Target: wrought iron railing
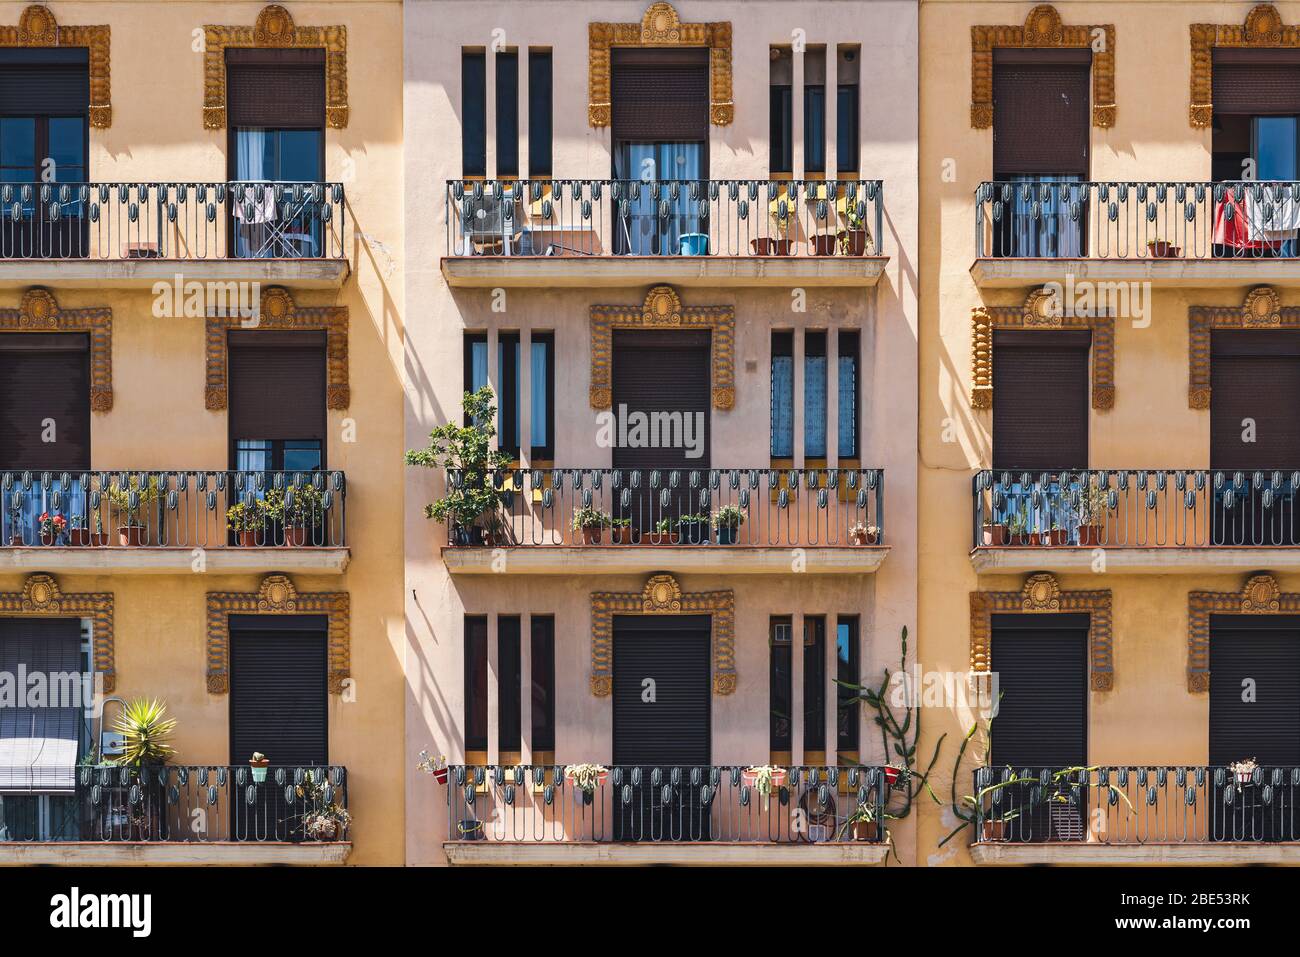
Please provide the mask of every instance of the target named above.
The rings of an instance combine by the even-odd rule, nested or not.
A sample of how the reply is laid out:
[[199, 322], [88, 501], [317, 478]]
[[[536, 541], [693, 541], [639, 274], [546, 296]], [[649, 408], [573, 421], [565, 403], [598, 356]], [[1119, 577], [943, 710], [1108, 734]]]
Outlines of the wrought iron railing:
[[1246, 258], [1294, 258], [1300, 255], [1300, 182], [1080, 182], [1000, 181], [980, 183], [975, 194], [977, 256], [983, 257], [1034, 258], [1068, 258], [1085, 257], [1131, 260]]
[[346, 210], [342, 183], [233, 181], [213, 183], [177, 182], [107, 183], [0, 183], [0, 258], [137, 260], [146, 259], [191, 260], [232, 258], [313, 259], [340, 259], [345, 257], [344, 234]]
[[974, 839], [979, 843], [1065, 842], [1116, 845], [1224, 842], [1288, 842], [1300, 840], [1300, 767], [1262, 767], [1240, 775], [1226, 767], [1179, 766], [1175, 767], [1123, 767], [996, 769], [984, 767], [974, 771], [976, 814]]
[[0, 796], [0, 842], [76, 841], [91, 842], [286, 842], [347, 840], [349, 822], [346, 768], [339, 766], [270, 766], [263, 781], [255, 781], [250, 766], [163, 766], [136, 768], [104, 764], [67, 768], [68, 789], [46, 793], [6, 793]]
[[452, 180], [447, 182], [447, 248], [452, 256], [829, 256], [882, 255], [883, 200], [880, 180], [544, 180]]
[[1111, 469], [1050, 471], [1002, 470], [977, 472], [973, 480], [974, 547], [1193, 547], [1300, 546], [1300, 471], [1146, 470]]
[[517, 843], [687, 841], [770, 843], [879, 842], [885, 840], [885, 821], [892, 782], [881, 767], [798, 767], [782, 769], [763, 785], [752, 770], [739, 766], [609, 767], [580, 787], [564, 765], [535, 767], [453, 766], [448, 769], [449, 840]]
[[448, 525], [450, 545], [482, 545], [627, 547], [643, 545], [844, 546], [884, 544], [884, 472], [877, 469], [729, 469], [671, 470], [638, 469], [551, 469], [543, 470], [502, 470], [485, 473], [449, 472], [446, 479], [453, 494], [475, 484], [496, 489], [500, 508], [477, 516], [454, 516]]
[[68, 548], [73, 547], [116, 548], [148, 547], [207, 548], [286, 546], [299, 547], [342, 547], [346, 545], [346, 480], [342, 471], [188, 471], [0, 472], [0, 547]]

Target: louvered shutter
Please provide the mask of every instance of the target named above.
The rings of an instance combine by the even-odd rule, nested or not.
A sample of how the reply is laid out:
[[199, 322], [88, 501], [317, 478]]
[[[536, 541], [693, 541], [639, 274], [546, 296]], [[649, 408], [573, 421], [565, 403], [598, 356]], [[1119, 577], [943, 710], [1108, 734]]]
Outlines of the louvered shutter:
[[[1264, 766], [1300, 767], [1300, 616], [1246, 616], [1216, 615], [1211, 618], [1210, 656], [1209, 757], [1211, 765], [1219, 766], [1252, 757]], [[1244, 701], [1248, 680], [1254, 695]]]
[[[614, 623], [613, 698], [613, 750], [614, 764], [657, 767], [707, 765], [710, 761], [710, 698], [711, 690], [710, 620], [708, 616], [617, 616]], [[643, 701], [644, 680], [654, 679], [654, 701]]]
[[611, 100], [613, 137], [617, 141], [635, 140], [661, 142], [688, 141], [707, 141], [709, 130], [709, 50], [701, 48], [656, 49], [615, 48], [612, 52]]
[[1089, 369], [1090, 332], [1021, 332], [1008, 330], [995, 332], [993, 356], [993, 469], [1026, 470], [1032, 472], [1088, 467]]
[[[0, 470], [81, 471], [90, 469], [90, 406], [89, 343], [86, 334], [0, 333]], [[52, 420], [54, 441], [45, 441], [49, 434], [47, 427]]]
[[0, 49], [0, 115], [19, 116], [83, 116], [89, 113], [89, 80], [88, 49], [83, 47], [64, 48], [16, 48]]
[[1300, 417], [1294, 413], [1300, 402], [1300, 332], [1236, 331], [1213, 331], [1212, 336], [1211, 391], [1211, 469], [1288, 470], [1300, 468]]
[[1300, 50], [1281, 49], [1215, 48], [1212, 52], [1212, 85], [1213, 109], [1216, 114], [1289, 115], [1300, 113]]
[[228, 123], [229, 127], [282, 128], [323, 128], [325, 123], [325, 58], [323, 48], [271, 50], [232, 48], [226, 50]]
[[[51, 700], [38, 707], [18, 706], [13, 700], [0, 709], [0, 791], [72, 792], [85, 720], [79, 701]], [[49, 692], [53, 695], [71, 694], [74, 680], [85, 691], [81, 678], [84, 665], [81, 640], [81, 622], [75, 618], [0, 618], [0, 674], [16, 676], [21, 673], [46, 675]], [[73, 676], [65, 680], [54, 676]]]
[[273, 766], [305, 766], [325, 764], [328, 759], [327, 616], [314, 615], [230, 615], [230, 735], [232, 764], [244, 764], [256, 750], [266, 754]]
[[997, 49], [994, 58], [993, 97], [994, 110], [993, 133], [995, 179], [1022, 174], [1088, 175], [1090, 122], [1090, 50], [1009, 50]]
[[229, 426], [231, 439], [320, 439], [324, 445], [326, 421], [326, 345], [324, 332], [296, 332], [232, 331], [229, 335]]
[[992, 736], [992, 763], [995, 768], [1067, 768], [1087, 764], [1088, 615], [1055, 614], [1051, 615], [995, 615], [992, 622], [991, 669], [998, 676], [997, 691], [1001, 696]]

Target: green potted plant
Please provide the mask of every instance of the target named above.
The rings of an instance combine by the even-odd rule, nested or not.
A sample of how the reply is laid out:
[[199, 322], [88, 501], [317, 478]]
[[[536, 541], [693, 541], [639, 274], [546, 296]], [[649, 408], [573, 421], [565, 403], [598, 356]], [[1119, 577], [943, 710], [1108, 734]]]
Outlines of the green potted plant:
[[147, 520], [151, 509], [159, 500], [161, 493], [157, 478], [150, 475], [142, 485], [138, 476], [133, 475], [126, 480], [126, 484], [113, 483], [103, 493], [108, 499], [118, 525], [119, 543], [123, 546], [139, 547], [147, 543]]
[[105, 547], [108, 543], [108, 534], [104, 532], [103, 525], [102, 516], [98, 508], [95, 513], [95, 529], [90, 538], [90, 543], [91, 547]]
[[677, 545], [679, 541], [679, 532], [677, 522], [670, 517], [663, 517], [654, 523], [654, 544], [665, 545]]
[[1101, 544], [1105, 517], [1109, 506], [1107, 488], [1089, 481], [1081, 491], [1080, 518], [1078, 529], [1078, 545], [1083, 546], [1096, 546]]
[[[845, 229], [838, 233], [841, 254], [847, 256], [863, 256], [871, 243], [871, 235], [865, 224], [865, 216], [860, 214], [858, 203], [848, 204], [845, 211]], [[865, 214], [865, 204], [861, 212]]]
[[236, 534], [240, 547], [257, 547], [259, 533], [264, 531], [267, 518], [265, 503], [259, 500], [253, 499], [249, 501], [238, 502], [227, 509], [228, 528]]
[[312, 530], [324, 515], [324, 495], [313, 483], [307, 482], [301, 485], [291, 485], [284, 489], [272, 488], [267, 491], [262, 506], [265, 516], [281, 524], [283, 529], [283, 543], [285, 547], [304, 547], [310, 542]]
[[1007, 527], [1010, 545], [1017, 547], [1024, 547], [1034, 543], [1029, 530], [1028, 516], [1023, 506], [1008, 516]]
[[81, 515], [74, 515], [69, 518], [68, 545], [76, 547], [85, 547], [91, 545], [91, 533], [85, 526], [85, 518]]
[[477, 392], [464, 394], [464, 413], [470, 424], [462, 427], [453, 421], [432, 429], [428, 447], [406, 451], [405, 460], [408, 465], [449, 470], [458, 477], [454, 482], [449, 475], [447, 492], [440, 500], [426, 505], [426, 518], [450, 525], [453, 542], [458, 545], [484, 544], [485, 540], [504, 543], [506, 536], [501, 512], [504, 497], [493, 481], [492, 472], [509, 467], [512, 460], [508, 452], [491, 449], [490, 445], [495, 433], [496, 410], [491, 386], [483, 386]]
[[114, 730], [123, 737], [123, 750], [115, 763], [138, 770], [143, 767], [164, 765], [175, 751], [169, 743], [177, 721], [166, 717], [166, 704], [158, 699], [147, 699], [142, 697], [126, 702], [115, 719]]
[[55, 545], [67, 527], [67, 520], [59, 513], [43, 512], [38, 519], [42, 545], [49, 546]]
[[741, 508], [735, 505], [728, 505], [720, 508], [712, 515], [712, 524], [716, 532], [716, 542], [720, 545], [730, 545], [735, 543], [739, 527], [746, 521], [745, 513]]
[[631, 541], [631, 522], [630, 518], [610, 518], [611, 544], [629, 544]]
[[268, 769], [270, 762], [266, 755], [260, 752], [254, 752], [249, 761], [252, 778], [255, 783], [263, 783], [266, 778]]
[[350, 813], [336, 801], [326, 799], [325, 776], [314, 771], [306, 771], [301, 783], [295, 785], [295, 796], [310, 807], [301, 819], [304, 837], [310, 840], [326, 842], [342, 839], [352, 820]]
[[848, 817], [841, 828], [839, 840], [843, 841], [849, 836], [856, 841], [864, 841], [868, 842], [877, 840], [878, 834], [878, 822], [876, 818], [876, 809], [870, 804], [866, 802], [861, 802]]
[[1046, 534], [1046, 545], [1059, 547], [1068, 544], [1070, 534], [1068, 529], [1061, 526], [1059, 518], [1053, 517], [1049, 531]]
[[710, 516], [706, 514], [684, 514], [677, 519], [677, 525], [680, 541], [684, 544], [708, 544], [710, 536]]
[[593, 545], [600, 544], [602, 540], [602, 532], [605, 527], [611, 525], [612, 521], [608, 513], [591, 507], [581, 507], [575, 511], [572, 520], [572, 530], [581, 534], [581, 540], [584, 545]]

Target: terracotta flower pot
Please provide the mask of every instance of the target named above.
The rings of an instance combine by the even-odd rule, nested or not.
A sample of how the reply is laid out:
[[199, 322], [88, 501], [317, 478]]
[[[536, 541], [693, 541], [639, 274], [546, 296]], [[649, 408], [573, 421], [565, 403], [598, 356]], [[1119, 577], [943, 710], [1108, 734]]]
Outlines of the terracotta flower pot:
[[109, 540], [109, 534], [104, 532], [95, 532], [90, 534], [89, 543], [91, 547], [107, 547]]
[[145, 544], [146, 534], [146, 527], [138, 525], [122, 525], [118, 529], [119, 542], [121, 546], [140, 547]]
[[674, 546], [679, 544], [680, 540], [680, 536], [678, 532], [656, 533], [656, 539], [654, 543], [660, 545], [670, 545]]
[[598, 525], [594, 526], [583, 526], [581, 529], [581, 540], [584, 545], [599, 545], [602, 541], [602, 526]]
[[1004, 546], [1008, 544], [1009, 538], [1009, 533], [1006, 525], [998, 524], [984, 526], [982, 541], [985, 546]]
[[303, 547], [307, 545], [309, 536], [308, 529], [304, 526], [292, 526], [286, 525], [284, 529], [284, 547]]
[[252, 548], [257, 546], [257, 530], [240, 530], [238, 533], [238, 539], [240, 547]]
[[1181, 255], [1181, 249], [1168, 241], [1159, 240], [1148, 242], [1147, 246], [1149, 253], [1152, 258], [1179, 258]]
[[790, 256], [793, 246], [793, 241], [789, 239], [762, 238], [751, 240], [751, 248], [754, 254], [760, 256]]
[[1052, 529], [1045, 534], [1046, 542], [1049, 546], [1063, 546], [1069, 543], [1069, 533], [1068, 529]]
[[846, 241], [841, 249], [843, 255], [859, 257], [865, 255], [867, 243], [867, 230], [846, 230], [839, 233], [837, 238], [844, 237]]
[[51, 546], [55, 544], [57, 540], [57, 533], [43, 531], [41, 534], [41, 542], [43, 546]]
[[876, 841], [878, 832], [878, 822], [874, 821], [855, 821], [851, 826], [851, 830], [852, 836], [855, 841]]
[[611, 544], [620, 545], [631, 543], [631, 530], [629, 526], [613, 526], [610, 530], [610, 538]]
[[870, 532], [860, 532], [850, 534], [850, 544], [857, 546], [863, 546], [876, 545], [878, 542], [878, 534]]
[[1092, 525], [1079, 525], [1077, 530], [1078, 534], [1078, 544], [1081, 546], [1096, 546], [1100, 545], [1102, 534], [1102, 530], [1100, 526]]
[[[773, 794], [786, 784], [788, 771], [782, 770], [772, 774], [771, 779], [771, 785]], [[742, 772], [742, 782], [743, 786], [751, 788], [756, 788], [758, 776], [757, 772], [746, 770]]]
[[83, 528], [69, 529], [69, 545], [77, 547], [88, 547], [91, 543], [91, 533], [89, 529]]
[[1008, 532], [1008, 544], [1014, 547], [1026, 547], [1037, 544], [1036, 537], [1025, 532], [1015, 533]]
[[985, 841], [1002, 841], [1005, 837], [1005, 832], [1006, 822], [999, 820], [984, 820], [983, 824], [982, 839]]
[[819, 234], [810, 237], [810, 242], [812, 247], [813, 255], [818, 256], [831, 256], [836, 254], [838, 245], [838, 236], [834, 234]]

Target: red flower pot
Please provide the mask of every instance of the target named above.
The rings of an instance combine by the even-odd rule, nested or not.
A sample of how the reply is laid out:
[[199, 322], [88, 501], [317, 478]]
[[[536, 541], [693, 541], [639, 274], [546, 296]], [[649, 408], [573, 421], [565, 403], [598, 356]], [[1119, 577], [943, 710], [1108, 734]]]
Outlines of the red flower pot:
[[[780, 788], [786, 785], [788, 771], [782, 770], [772, 774], [771, 779], [771, 785], [773, 794]], [[757, 772], [746, 770], [742, 772], [742, 784], [746, 787], [752, 788], [756, 787], [758, 776]]]
[[448, 780], [448, 768], [444, 767], [433, 771], [433, 776], [435, 781], [440, 784], [446, 784]]
[[900, 769], [892, 766], [886, 766], [882, 769], [887, 784], [892, 787], [898, 780], [900, 773]]

